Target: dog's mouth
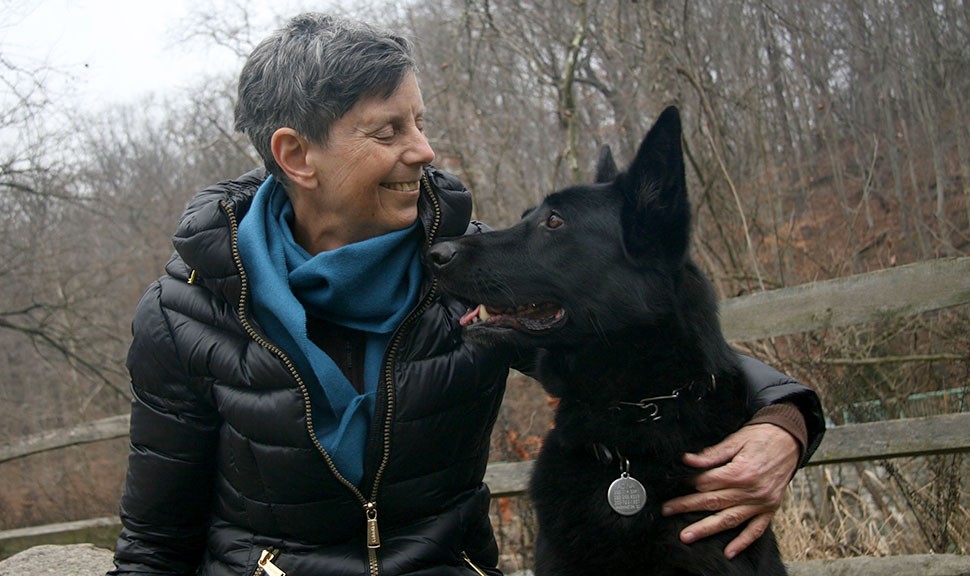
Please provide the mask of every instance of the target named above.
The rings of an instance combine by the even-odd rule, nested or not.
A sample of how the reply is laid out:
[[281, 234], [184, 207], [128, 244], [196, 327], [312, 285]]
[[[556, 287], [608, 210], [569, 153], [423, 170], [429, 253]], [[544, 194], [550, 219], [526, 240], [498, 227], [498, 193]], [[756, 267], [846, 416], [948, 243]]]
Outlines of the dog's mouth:
[[462, 316], [460, 323], [462, 327], [477, 326], [500, 327], [530, 332], [543, 332], [557, 327], [565, 321], [565, 311], [560, 305], [552, 303], [545, 303], [539, 304], [533, 303], [512, 308], [503, 308], [488, 306], [481, 304], [471, 309]]

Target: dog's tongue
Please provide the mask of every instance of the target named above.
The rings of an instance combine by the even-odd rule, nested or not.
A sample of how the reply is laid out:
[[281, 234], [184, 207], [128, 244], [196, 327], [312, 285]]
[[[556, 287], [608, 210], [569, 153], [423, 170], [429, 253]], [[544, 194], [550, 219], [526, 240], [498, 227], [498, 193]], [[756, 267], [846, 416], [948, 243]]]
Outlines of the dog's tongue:
[[460, 321], [460, 325], [464, 327], [472, 323], [479, 315], [480, 311], [483, 307], [482, 305], [479, 305], [469, 310], [461, 317]]

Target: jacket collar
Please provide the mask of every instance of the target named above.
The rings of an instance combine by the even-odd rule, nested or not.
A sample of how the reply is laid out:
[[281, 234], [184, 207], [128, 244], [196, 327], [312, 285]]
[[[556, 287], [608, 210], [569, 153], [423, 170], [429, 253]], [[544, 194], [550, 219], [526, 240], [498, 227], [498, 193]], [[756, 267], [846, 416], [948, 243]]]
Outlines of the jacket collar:
[[[234, 179], [217, 183], [198, 192], [189, 202], [180, 219], [172, 240], [176, 253], [166, 267], [169, 274], [187, 280], [193, 271], [199, 277], [207, 279], [226, 278], [238, 274], [234, 254], [234, 226], [225, 211], [231, 211], [237, 225], [248, 211], [256, 191], [269, 174], [261, 167]], [[463, 235], [469, 224], [472, 208], [471, 195], [458, 178], [429, 165], [423, 173], [433, 198], [429, 200], [424, 194], [419, 200], [418, 213], [426, 237], [437, 238]]]

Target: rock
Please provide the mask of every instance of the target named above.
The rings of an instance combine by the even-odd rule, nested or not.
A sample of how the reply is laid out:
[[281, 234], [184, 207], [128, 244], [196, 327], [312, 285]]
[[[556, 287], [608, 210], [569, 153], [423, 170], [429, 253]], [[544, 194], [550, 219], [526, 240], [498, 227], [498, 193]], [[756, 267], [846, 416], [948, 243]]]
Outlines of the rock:
[[18, 553], [0, 562], [0, 576], [103, 576], [109, 570], [114, 568], [112, 551], [89, 544], [74, 544], [72, 545], [43, 545], [33, 547]]

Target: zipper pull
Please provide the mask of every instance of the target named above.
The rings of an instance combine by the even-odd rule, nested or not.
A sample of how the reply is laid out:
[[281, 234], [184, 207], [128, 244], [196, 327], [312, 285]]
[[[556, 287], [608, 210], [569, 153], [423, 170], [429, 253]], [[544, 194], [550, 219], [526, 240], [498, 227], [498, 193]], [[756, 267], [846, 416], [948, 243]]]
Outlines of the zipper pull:
[[487, 576], [470, 558], [465, 551], [461, 551], [461, 556], [465, 563], [480, 576]]
[[276, 551], [262, 550], [261, 555], [258, 561], [258, 565], [262, 572], [268, 576], [286, 576], [285, 572], [272, 563], [272, 561], [276, 556]]
[[367, 547], [371, 549], [376, 549], [380, 547], [380, 538], [378, 529], [376, 503], [370, 502], [365, 505], [365, 513], [367, 520]]

